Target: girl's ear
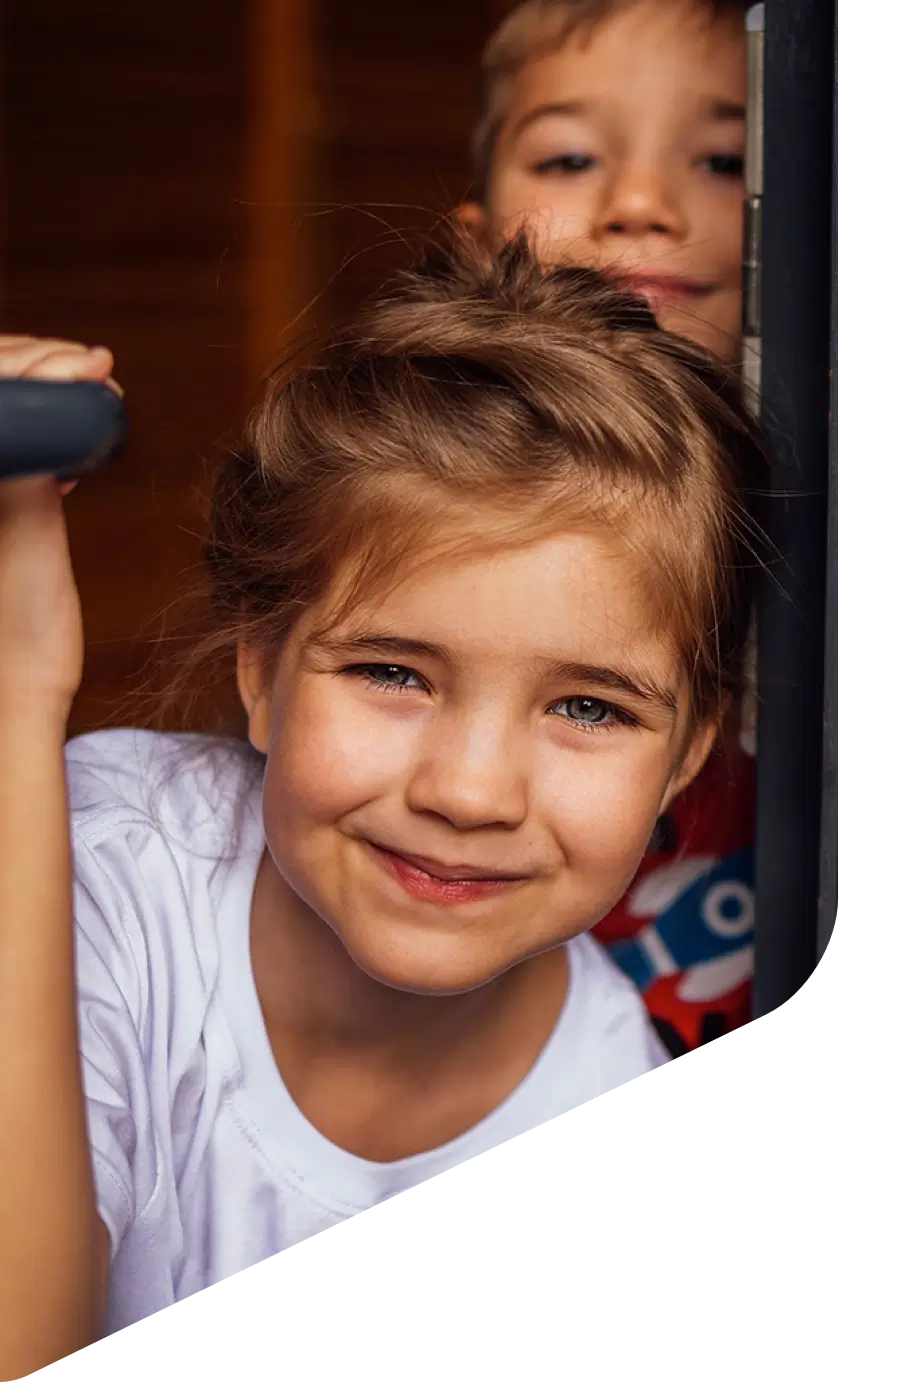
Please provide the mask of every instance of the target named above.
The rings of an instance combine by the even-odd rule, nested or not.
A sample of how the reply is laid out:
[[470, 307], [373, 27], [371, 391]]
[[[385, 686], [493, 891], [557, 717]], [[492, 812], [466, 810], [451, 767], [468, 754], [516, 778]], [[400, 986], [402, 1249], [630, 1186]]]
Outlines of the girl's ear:
[[720, 723], [717, 719], [700, 724], [693, 733], [688, 746], [676, 771], [668, 784], [660, 810], [660, 814], [664, 814], [670, 807], [677, 796], [688, 787], [702, 769], [709, 756], [719, 732]]
[[271, 696], [270, 679], [264, 656], [260, 650], [240, 643], [237, 653], [237, 681], [240, 697], [248, 718], [248, 738], [251, 744], [259, 753], [266, 755], [269, 749], [271, 726]]

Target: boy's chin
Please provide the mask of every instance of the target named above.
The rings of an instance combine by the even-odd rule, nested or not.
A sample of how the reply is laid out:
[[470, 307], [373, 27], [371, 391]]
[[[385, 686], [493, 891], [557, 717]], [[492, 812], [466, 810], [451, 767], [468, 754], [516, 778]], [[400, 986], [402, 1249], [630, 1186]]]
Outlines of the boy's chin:
[[658, 324], [666, 331], [682, 337], [705, 349], [730, 365], [738, 364], [741, 358], [741, 338], [739, 324], [725, 313], [723, 320], [697, 317], [685, 309], [664, 307], [656, 313]]

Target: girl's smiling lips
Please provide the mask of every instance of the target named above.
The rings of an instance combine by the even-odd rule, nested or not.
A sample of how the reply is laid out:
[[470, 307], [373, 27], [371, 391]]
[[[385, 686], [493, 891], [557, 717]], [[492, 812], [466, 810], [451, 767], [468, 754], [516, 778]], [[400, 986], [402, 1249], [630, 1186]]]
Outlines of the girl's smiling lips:
[[397, 851], [371, 841], [363, 840], [368, 851], [409, 895], [427, 901], [449, 905], [484, 898], [508, 887], [528, 881], [530, 875], [461, 864], [447, 864], [421, 856]]

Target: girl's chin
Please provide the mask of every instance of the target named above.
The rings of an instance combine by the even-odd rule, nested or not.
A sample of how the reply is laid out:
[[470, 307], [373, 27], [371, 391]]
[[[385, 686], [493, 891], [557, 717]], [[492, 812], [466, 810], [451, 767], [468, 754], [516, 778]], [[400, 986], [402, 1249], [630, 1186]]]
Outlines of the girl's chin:
[[474, 946], [458, 937], [453, 945], [436, 943], [438, 937], [399, 937], [376, 949], [370, 944], [356, 944], [351, 937], [341, 936], [342, 943], [354, 964], [375, 983], [399, 993], [439, 999], [460, 996], [483, 987], [497, 978], [521, 957], [512, 957], [508, 963], [496, 955], [479, 955]]

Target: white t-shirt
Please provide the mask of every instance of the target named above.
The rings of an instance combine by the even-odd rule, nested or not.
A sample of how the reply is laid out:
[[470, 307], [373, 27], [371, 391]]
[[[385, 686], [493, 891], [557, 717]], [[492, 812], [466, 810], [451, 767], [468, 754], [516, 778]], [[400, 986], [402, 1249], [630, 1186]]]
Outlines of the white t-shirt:
[[448, 1145], [389, 1164], [368, 1162], [330, 1143], [302, 1114], [283, 1084], [267, 1037], [250, 962], [249, 927], [252, 890], [264, 845], [258, 776], [243, 749], [195, 738], [125, 730], [94, 734], [72, 742], [67, 750], [73, 831], [81, 1042], [98, 1205], [113, 1243], [107, 1330], [119, 1329], [667, 1061], [636, 990], [588, 935], [568, 944], [571, 985], [558, 1024], [529, 1075], [492, 1114]]

